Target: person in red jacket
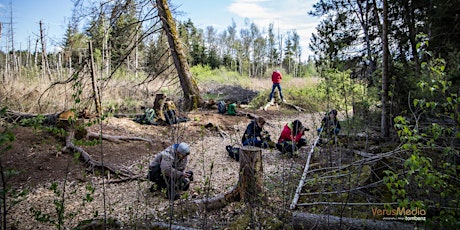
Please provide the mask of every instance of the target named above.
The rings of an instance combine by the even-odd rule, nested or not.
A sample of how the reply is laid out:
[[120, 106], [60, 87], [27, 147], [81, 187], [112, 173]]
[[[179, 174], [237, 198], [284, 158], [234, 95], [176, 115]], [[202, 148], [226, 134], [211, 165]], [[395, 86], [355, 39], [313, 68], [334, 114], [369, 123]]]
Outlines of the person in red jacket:
[[281, 72], [279, 70], [275, 70], [272, 74], [272, 83], [273, 83], [271, 92], [269, 98], [270, 103], [273, 103], [273, 98], [276, 87], [277, 88], [279, 92], [281, 100], [284, 102], [285, 102], [282, 92], [281, 84], [282, 76]]
[[309, 129], [304, 127], [300, 121], [298, 120], [293, 120], [295, 121], [289, 123], [285, 125], [283, 129], [276, 145], [277, 149], [283, 153], [288, 153], [292, 154], [293, 153], [299, 149], [304, 146], [306, 146], [307, 142], [306, 138], [303, 138], [304, 134], [305, 131], [309, 131]]

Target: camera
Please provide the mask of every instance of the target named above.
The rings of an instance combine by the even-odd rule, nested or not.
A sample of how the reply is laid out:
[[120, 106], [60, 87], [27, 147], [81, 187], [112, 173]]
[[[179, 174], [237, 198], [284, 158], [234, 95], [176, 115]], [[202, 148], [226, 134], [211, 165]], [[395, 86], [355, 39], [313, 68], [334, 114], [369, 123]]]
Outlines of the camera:
[[186, 171], [186, 173], [190, 175], [188, 178], [190, 181], [193, 181], [193, 171]]

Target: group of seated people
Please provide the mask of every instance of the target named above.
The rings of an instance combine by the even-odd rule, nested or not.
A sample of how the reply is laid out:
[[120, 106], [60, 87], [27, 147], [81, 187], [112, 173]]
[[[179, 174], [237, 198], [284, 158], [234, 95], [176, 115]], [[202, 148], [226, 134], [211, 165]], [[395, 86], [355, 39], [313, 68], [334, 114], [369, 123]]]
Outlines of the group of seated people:
[[[171, 200], [179, 199], [181, 191], [185, 191], [189, 189], [191, 180], [193, 182], [193, 171], [185, 171], [189, 156], [191, 152], [190, 146], [186, 143], [175, 143], [159, 153], [155, 157], [149, 165], [149, 170], [146, 178], [153, 182], [150, 188], [150, 192], [160, 191], [164, 192], [167, 198]], [[307, 145], [307, 140], [304, 136], [306, 131], [310, 131], [299, 120], [295, 120], [286, 124], [283, 129], [278, 139], [277, 144], [270, 140], [270, 135], [263, 128], [267, 121], [262, 117], [257, 117], [249, 123], [242, 138], [242, 142], [243, 146], [254, 146], [262, 148], [275, 148], [284, 153], [292, 154], [302, 147]], [[332, 109], [322, 120], [321, 125], [317, 130], [319, 136], [326, 134], [337, 135], [341, 127], [336, 117], [338, 111]]]
[[[275, 147], [282, 153], [288, 153], [292, 154], [302, 147], [307, 145], [307, 140], [304, 136], [306, 131], [310, 130], [304, 126], [301, 121], [295, 120], [286, 124], [283, 129], [278, 139], [277, 144], [270, 140], [270, 135], [263, 128], [266, 123], [265, 119], [262, 117], [257, 117], [249, 123], [242, 137], [242, 146], [253, 146], [263, 148], [271, 148]], [[340, 124], [337, 118], [337, 110], [333, 109], [327, 113], [327, 115], [321, 120], [321, 125], [317, 130], [318, 136], [324, 136], [328, 135], [332, 136], [338, 134], [341, 128]]]

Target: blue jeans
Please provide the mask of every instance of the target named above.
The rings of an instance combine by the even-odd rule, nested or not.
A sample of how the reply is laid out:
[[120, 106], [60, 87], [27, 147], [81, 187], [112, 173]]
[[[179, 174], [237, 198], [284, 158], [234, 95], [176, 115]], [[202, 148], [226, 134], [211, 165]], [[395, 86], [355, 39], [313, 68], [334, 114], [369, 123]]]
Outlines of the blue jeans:
[[268, 143], [267, 143], [256, 138], [249, 138], [243, 142], [243, 146], [253, 146], [261, 148], [268, 148]]
[[282, 93], [282, 89], [280, 84], [278, 83], [274, 83], [272, 86], [272, 91], [271, 91], [269, 100], [271, 101], [274, 95], [275, 90], [277, 87], [280, 95], [281, 100], [285, 99], [284, 98]]

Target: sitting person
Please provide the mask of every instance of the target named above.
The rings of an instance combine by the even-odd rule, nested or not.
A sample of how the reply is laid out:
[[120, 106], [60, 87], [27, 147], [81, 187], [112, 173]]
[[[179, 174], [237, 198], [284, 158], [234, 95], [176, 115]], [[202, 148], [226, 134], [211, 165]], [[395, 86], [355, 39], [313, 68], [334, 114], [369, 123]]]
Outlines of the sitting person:
[[189, 188], [189, 184], [193, 179], [193, 171], [184, 172], [188, 161], [187, 157], [190, 153], [190, 148], [188, 144], [184, 143], [174, 144], [158, 154], [149, 166], [149, 171], [147, 178], [154, 183], [150, 189], [151, 193], [152, 192], [158, 189], [166, 189], [166, 194], [167, 198], [177, 200], [180, 196], [178, 191], [187, 191]]
[[305, 128], [299, 120], [293, 120], [295, 121], [289, 123], [285, 125], [284, 129], [283, 129], [276, 145], [277, 149], [283, 153], [291, 153], [291, 154], [295, 152], [302, 147], [307, 145], [307, 141], [306, 138], [301, 137], [304, 136], [304, 132], [310, 130], [307, 128]]
[[333, 136], [338, 134], [341, 128], [341, 126], [338, 120], [337, 119], [337, 110], [333, 109], [325, 116], [324, 117], [321, 122], [321, 126], [317, 130], [319, 136]]
[[262, 117], [258, 117], [249, 123], [242, 137], [242, 142], [243, 146], [253, 146], [263, 148], [267, 148], [269, 147], [270, 137], [267, 132], [263, 131], [263, 127], [265, 123], [266, 123], [264, 118]]

